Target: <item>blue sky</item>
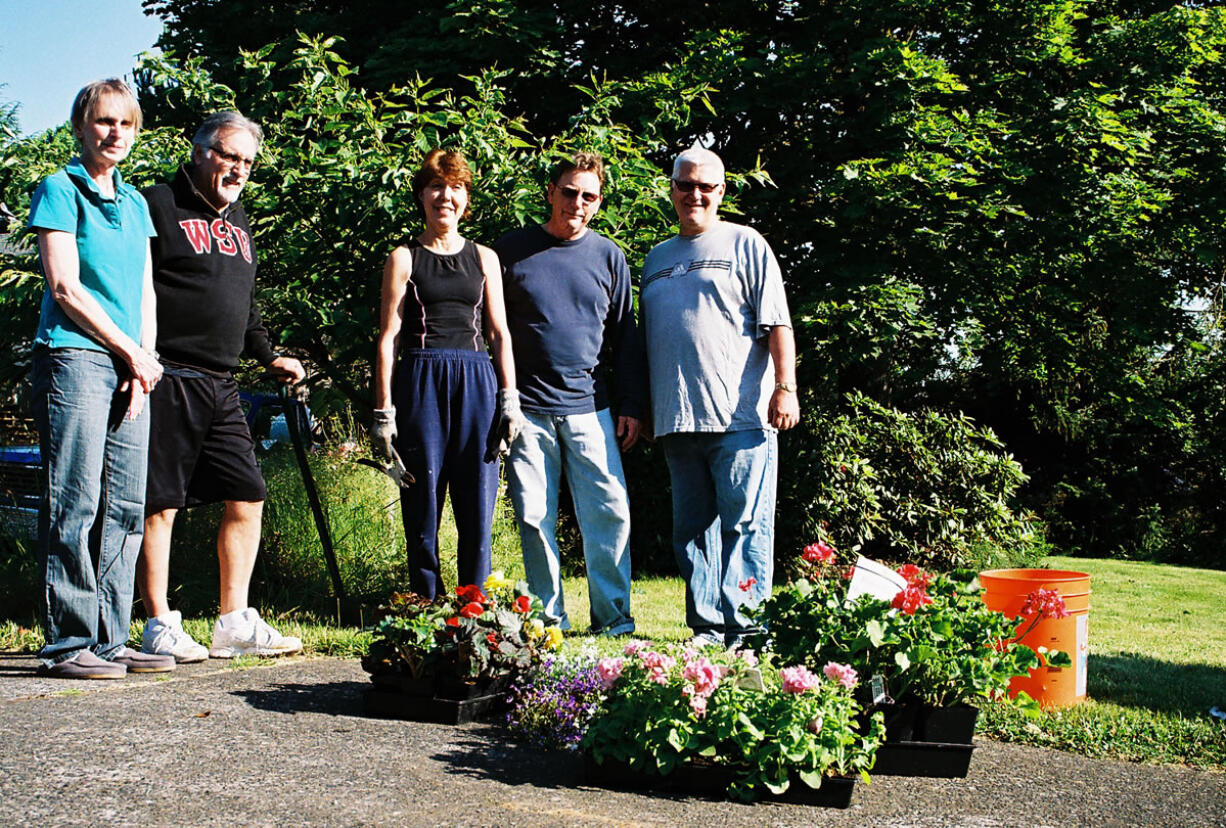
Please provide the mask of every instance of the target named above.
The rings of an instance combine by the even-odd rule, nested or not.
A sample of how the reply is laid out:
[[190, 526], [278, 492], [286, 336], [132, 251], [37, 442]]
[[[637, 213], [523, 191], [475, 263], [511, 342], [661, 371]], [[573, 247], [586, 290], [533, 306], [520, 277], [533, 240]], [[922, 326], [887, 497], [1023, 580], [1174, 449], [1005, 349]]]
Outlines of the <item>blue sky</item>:
[[20, 103], [18, 118], [22, 132], [27, 135], [66, 122], [75, 92], [91, 80], [116, 76], [129, 78], [138, 53], [151, 50], [161, 31], [161, 20], [143, 15], [140, 0], [0, 0], [0, 88], [0, 103]]

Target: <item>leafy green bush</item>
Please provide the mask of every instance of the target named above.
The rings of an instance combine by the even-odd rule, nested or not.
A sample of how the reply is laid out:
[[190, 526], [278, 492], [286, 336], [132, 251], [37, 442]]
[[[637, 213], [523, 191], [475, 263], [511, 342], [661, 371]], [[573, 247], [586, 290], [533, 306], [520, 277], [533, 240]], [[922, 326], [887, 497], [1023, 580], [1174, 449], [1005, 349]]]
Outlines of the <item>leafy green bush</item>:
[[1046, 551], [1034, 516], [1015, 508], [1017, 490], [1028, 478], [991, 431], [980, 427], [964, 415], [950, 415], [926, 410], [909, 413], [883, 406], [862, 395], [851, 394], [843, 412], [808, 410], [801, 434], [789, 435], [780, 477], [780, 518], [785, 539], [822, 537], [845, 551], [896, 562], [919, 562], [934, 569], [947, 570], [1033, 561]]
[[4, 586], [5, 596], [2, 618], [25, 621], [36, 616], [39, 612], [38, 563], [35, 540], [26, 536], [24, 521], [19, 527], [19, 522], [9, 514], [0, 513], [4, 520], [0, 525], [0, 583]]

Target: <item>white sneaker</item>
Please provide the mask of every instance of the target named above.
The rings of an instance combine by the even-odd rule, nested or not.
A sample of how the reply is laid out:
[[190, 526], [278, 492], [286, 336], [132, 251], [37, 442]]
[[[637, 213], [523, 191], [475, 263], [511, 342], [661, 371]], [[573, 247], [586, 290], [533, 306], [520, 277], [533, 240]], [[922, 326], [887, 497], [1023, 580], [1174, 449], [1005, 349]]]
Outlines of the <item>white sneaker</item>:
[[266, 656], [277, 656], [302, 651], [302, 643], [299, 638], [280, 634], [260, 618], [256, 609], [250, 608], [221, 617], [215, 622], [209, 656], [213, 658], [232, 658], [245, 655]]
[[208, 659], [209, 653], [205, 647], [197, 642], [182, 628], [181, 613], [173, 610], [165, 615], [152, 618], [146, 622], [142, 636], [141, 651], [147, 654], [171, 656], [179, 663], [193, 663]]

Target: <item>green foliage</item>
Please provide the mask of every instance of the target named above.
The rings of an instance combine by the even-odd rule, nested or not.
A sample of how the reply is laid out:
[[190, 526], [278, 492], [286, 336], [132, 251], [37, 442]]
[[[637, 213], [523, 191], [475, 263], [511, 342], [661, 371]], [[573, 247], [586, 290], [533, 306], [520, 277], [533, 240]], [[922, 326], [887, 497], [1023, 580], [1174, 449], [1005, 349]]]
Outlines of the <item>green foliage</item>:
[[[820, 681], [813, 690], [787, 692], [772, 661], [760, 663], [742, 654], [692, 650], [677, 645], [656, 649], [643, 642], [618, 663], [619, 674], [608, 691], [603, 710], [596, 715], [582, 743], [599, 763], [607, 759], [626, 763], [633, 769], [666, 775], [683, 763], [699, 761], [728, 767], [736, 773], [728, 794], [747, 802], [767, 793], [786, 792], [793, 774], [811, 787], [820, 787], [822, 776], [867, 771], [883, 734], [881, 714], [871, 717], [865, 734], [858, 730], [857, 715], [861, 710], [850, 689], [835, 681]], [[712, 690], [703, 682], [718, 682]]]
[[[914, 0], [898, 3], [620, 2], [560, 0], [545, 7], [504, 0], [323, 4], [306, 0], [231, 0], [222, 16], [210, 0], [149, 0], [146, 7], [167, 23], [161, 47], [182, 56], [178, 69], [141, 75], [151, 120], [187, 128], [203, 111], [231, 99], [270, 127], [269, 160], [253, 184], [269, 316], [288, 344], [304, 349], [354, 400], [363, 399], [379, 263], [411, 223], [412, 205], [395, 193], [421, 139], [463, 147], [479, 161], [476, 238], [483, 239], [537, 216], [544, 158], [558, 146], [606, 150], [618, 179], [606, 207], [606, 225], [636, 263], [672, 224], [659, 173], [668, 156], [699, 138], [713, 146], [735, 172], [767, 168], [779, 187], [733, 187], [739, 209], [770, 240], [783, 265], [798, 334], [804, 409], [825, 411], [850, 390], [902, 411], [962, 412], [998, 435], [1031, 477], [1017, 494], [1052, 527], [1048, 538], [1062, 548], [1088, 553], [1171, 557], [1220, 565], [1226, 515], [1216, 503], [1226, 425], [1211, 402], [1222, 367], [1218, 295], [1226, 247], [1226, 117], [1222, 105], [1226, 9], [1216, 4], [1019, 1], [977, 4]], [[800, 503], [807, 496], [785, 462], [780, 497]], [[5, 170], [23, 163], [5, 143]]]
[[[802, 663], [815, 670], [829, 661], [849, 665], [864, 679], [879, 675], [892, 698], [916, 697], [928, 704], [945, 706], [1003, 699], [1011, 679], [1040, 664], [1031, 648], [1011, 642], [1019, 622], [987, 608], [980, 596], [979, 583], [940, 575], [932, 576], [910, 567], [911, 583], [919, 600], [899, 604], [862, 594], [852, 601], [847, 598], [846, 568], [831, 561], [811, 564], [806, 575], [778, 589], [752, 613], [769, 631], [770, 647], [784, 663]], [[1063, 653], [1052, 664], [1071, 664]]]
[[929, 409], [909, 414], [879, 404], [860, 394], [851, 394], [842, 412], [806, 411], [801, 433], [785, 438], [795, 441], [783, 474], [790, 482], [780, 508], [784, 519], [794, 521], [787, 536], [828, 538], [839, 548], [884, 560], [918, 562], [936, 569], [970, 568], [998, 562], [1002, 555], [1015, 564], [1037, 556], [1042, 542], [1035, 519], [1017, 507], [1018, 491], [1027, 478], [991, 430], [978, 426], [964, 415], [946, 415]]

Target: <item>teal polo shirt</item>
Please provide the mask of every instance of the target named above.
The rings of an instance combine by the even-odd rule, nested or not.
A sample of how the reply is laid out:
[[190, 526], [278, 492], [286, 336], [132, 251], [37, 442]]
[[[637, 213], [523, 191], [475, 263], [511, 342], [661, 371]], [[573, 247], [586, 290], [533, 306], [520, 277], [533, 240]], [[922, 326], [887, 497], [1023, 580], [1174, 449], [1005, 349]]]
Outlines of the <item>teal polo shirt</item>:
[[[78, 158], [74, 158], [65, 168], [43, 180], [32, 198], [28, 227], [70, 232], [76, 237], [80, 265], [79, 280], [115, 324], [135, 341], [140, 342], [143, 277], [149, 238], [156, 235], [146, 201], [137, 189], [123, 182], [118, 169], [114, 171], [115, 198], [104, 198]], [[104, 351], [105, 347], [85, 333], [61, 308], [48, 288], [44, 294], [35, 344], [56, 348], [81, 348]]]

